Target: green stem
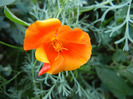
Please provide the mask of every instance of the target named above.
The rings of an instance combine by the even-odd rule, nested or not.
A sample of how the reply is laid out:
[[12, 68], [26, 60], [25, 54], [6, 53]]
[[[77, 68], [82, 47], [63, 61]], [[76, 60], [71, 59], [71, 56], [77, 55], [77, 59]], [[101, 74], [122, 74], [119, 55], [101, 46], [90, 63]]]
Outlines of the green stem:
[[[110, 1], [106, 1], [101, 3], [100, 3], [96, 5], [94, 5], [82, 7], [78, 10], [81, 12], [85, 12], [90, 11], [94, 9], [99, 6], [108, 4], [109, 2]], [[111, 1], [115, 1], [113, 0], [112, 0]]]
[[5, 85], [9, 83], [13, 80], [20, 74], [23, 72], [21, 71], [19, 72], [12, 78], [6, 82], [1, 84], [0, 87]]
[[59, 9], [59, 11], [56, 17], [57, 18], [58, 18], [63, 9]]
[[78, 24], [79, 18], [79, 7], [78, 5], [77, 11], [77, 15], [76, 26]]
[[19, 47], [8, 44], [4, 42], [0, 41], [0, 44], [13, 48], [18, 49], [24, 49], [21, 47]]
[[35, 61], [32, 68], [32, 77], [35, 90], [37, 88], [36, 85], [35, 76], [34, 67], [37, 61], [36, 59]]

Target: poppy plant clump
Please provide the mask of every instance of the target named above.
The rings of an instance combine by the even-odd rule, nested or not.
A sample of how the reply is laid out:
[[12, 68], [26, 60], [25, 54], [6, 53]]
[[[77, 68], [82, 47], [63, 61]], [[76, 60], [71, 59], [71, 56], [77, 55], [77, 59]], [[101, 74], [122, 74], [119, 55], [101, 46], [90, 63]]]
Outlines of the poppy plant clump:
[[45, 73], [54, 74], [56, 74], [63, 71], [63, 70], [66, 71], [74, 70], [78, 68], [84, 64], [90, 59], [91, 53], [92, 48], [89, 35], [85, 32], [78, 28], [76, 28], [72, 30], [69, 26], [65, 25], [62, 25], [60, 21], [59, 20], [55, 18], [50, 18], [52, 19], [49, 19], [41, 21], [37, 21], [29, 26], [26, 31], [24, 42], [24, 50], [29, 50], [34, 49], [36, 50], [35, 55], [36, 59], [39, 61], [44, 62], [44, 64], [42, 68], [39, 72], [39, 76]]

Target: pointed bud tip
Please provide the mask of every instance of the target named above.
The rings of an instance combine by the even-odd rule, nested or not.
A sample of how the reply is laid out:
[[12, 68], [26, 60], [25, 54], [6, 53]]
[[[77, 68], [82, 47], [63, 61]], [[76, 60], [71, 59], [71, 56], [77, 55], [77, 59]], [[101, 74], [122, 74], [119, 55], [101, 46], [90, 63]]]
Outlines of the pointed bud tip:
[[39, 77], [43, 74], [45, 73], [40, 70], [38, 74]]
[[49, 63], [44, 63], [44, 64], [40, 71], [39, 72], [38, 76], [40, 76], [48, 71], [50, 68], [51, 67]]
[[42, 75], [39, 71], [38, 76], [40, 77]]

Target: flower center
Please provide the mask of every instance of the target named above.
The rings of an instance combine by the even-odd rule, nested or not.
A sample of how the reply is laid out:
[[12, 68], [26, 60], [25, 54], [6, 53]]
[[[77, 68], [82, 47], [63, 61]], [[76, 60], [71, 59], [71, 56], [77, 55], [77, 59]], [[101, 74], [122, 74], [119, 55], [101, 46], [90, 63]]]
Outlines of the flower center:
[[61, 50], [63, 47], [62, 43], [58, 40], [56, 39], [54, 40], [53, 40], [52, 44], [54, 49], [56, 50], [54, 51], [61, 52]]
[[64, 48], [62, 44], [59, 40], [55, 39], [56, 40], [53, 40], [52, 44], [54, 49], [56, 50], [54, 51], [60, 52], [64, 49], [65, 50], [69, 50], [66, 48]]

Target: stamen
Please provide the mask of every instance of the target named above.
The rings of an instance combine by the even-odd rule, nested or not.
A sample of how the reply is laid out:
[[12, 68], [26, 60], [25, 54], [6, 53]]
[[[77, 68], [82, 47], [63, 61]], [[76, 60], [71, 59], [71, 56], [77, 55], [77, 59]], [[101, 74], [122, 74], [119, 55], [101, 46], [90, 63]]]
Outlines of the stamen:
[[55, 62], [58, 58], [59, 56], [59, 52], [58, 55], [55, 59]]
[[61, 48], [64, 50], [69, 50], [66, 48]]
[[63, 47], [62, 42], [58, 41], [60, 40], [55, 39], [55, 41], [54, 39], [52, 43], [54, 50], [55, 48], [55, 51], [60, 53], [62, 50], [68, 50], [68, 49]]

